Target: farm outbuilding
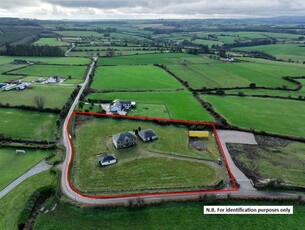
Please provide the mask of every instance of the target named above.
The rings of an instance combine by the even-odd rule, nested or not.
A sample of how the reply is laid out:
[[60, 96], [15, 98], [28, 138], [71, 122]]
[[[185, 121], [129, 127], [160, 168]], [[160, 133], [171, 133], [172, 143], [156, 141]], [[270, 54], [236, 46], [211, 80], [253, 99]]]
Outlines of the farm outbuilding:
[[116, 134], [112, 136], [112, 141], [115, 147], [118, 149], [130, 147], [136, 145], [136, 142], [137, 138], [132, 132], [128, 131], [126, 132], [124, 132]]
[[145, 129], [147, 130], [142, 130], [138, 132], [138, 134], [142, 140], [142, 141], [146, 142], [156, 140], [158, 137], [156, 133], [151, 129]]
[[111, 155], [103, 154], [101, 155], [100, 156], [99, 161], [101, 166], [105, 166], [115, 164], [117, 161], [116, 157]]
[[205, 138], [208, 138], [209, 136], [209, 131], [189, 131], [189, 137]]

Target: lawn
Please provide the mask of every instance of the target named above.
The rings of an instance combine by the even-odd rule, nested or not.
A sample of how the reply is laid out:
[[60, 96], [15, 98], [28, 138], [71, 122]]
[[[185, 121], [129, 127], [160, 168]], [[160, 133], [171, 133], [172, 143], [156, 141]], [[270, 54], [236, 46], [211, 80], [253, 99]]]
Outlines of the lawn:
[[225, 117], [232, 124], [240, 127], [264, 131], [280, 134], [298, 137], [305, 137], [305, 123], [304, 125], [305, 115], [303, 112], [305, 109], [305, 103], [303, 102], [277, 99], [257, 98], [247, 97], [225, 96], [216, 96], [204, 95], [203, 99], [212, 104], [216, 111]]
[[281, 140], [268, 137], [256, 136], [258, 146], [253, 146], [237, 144], [229, 144], [229, 150], [239, 165], [242, 165], [242, 168], [246, 168], [245, 173], [249, 172], [253, 172], [257, 178], [264, 180], [265, 179], [270, 179], [275, 180], [279, 179], [284, 180], [284, 183], [299, 186], [305, 186], [304, 170], [305, 156], [303, 153], [305, 152], [305, 144], [300, 142], [294, 142]]
[[146, 115], [144, 116], [153, 117], [170, 118], [169, 112], [166, 105], [165, 104], [153, 103], [137, 103], [136, 106], [136, 108], [131, 110], [128, 114], [128, 115], [132, 116], [137, 115], [135, 116], [140, 116], [144, 114]]
[[40, 38], [40, 39], [32, 44], [41, 46], [43, 45], [56, 46], [68, 46], [69, 44], [70, 43], [60, 41], [56, 38]]
[[[283, 203], [249, 202], [235, 201], [231, 202], [227, 201], [211, 202], [207, 203], [201, 202], [173, 203], [165, 203], [141, 208], [136, 210], [122, 207], [109, 209], [93, 209], [76, 207], [68, 203], [62, 203], [56, 208], [54, 212], [50, 212], [46, 214], [40, 212], [34, 226], [34, 230], [51, 230], [56, 229], [59, 225], [63, 229], [68, 230], [72, 230], [81, 226], [86, 226], [87, 229], [180, 229], [203, 229], [201, 228], [218, 230], [223, 229], [246, 229], [250, 230], [263, 229], [271, 229], [286, 230], [288, 226], [293, 229], [302, 229], [305, 223], [304, 219], [305, 211], [305, 205], [287, 202]], [[241, 206], [248, 205], [294, 205], [294, 214], [292, 215], [207, 215], [203, 214], [203, 205], [237, 205]], [[55, 205], [54, 201], [50, 206]]]
[[[117, 120], [109, 118], [104, 118], [94, 119], [77, 127], [75, 131], [76, 139], [74, 140], [76, 157], [75, 157], [72, 180], [74, 185], [80, 190], [86, 193], [95, 194], [112, 194], [123, 193], [119, 190], [124, 190], [124, 193], [130, 193], [160, 191], [173, 191], [194, 189], [198, 191], [198, 186], [214, 185], [221, 180], [219, 170], [215, 162], [212, 166], [203, 162], [190, 161], [183, 158], [171, 158], [168, 154], [179, 156], [188, 156], [208, 159], [212, 159], [209, 153], [190, 149], [188, 146], [188, 131], [184, 128], [179, 128], [175, 126], [161, 126], [150, 122], [123, 120]], [[151, 143], [144, 143], [138, 139], [137, 145], [126, 149], [118, 150], [113, 146], [111, 136], [117, 133], [134, 129], [140, 127], [143, 129], [151, 128], [158, 134], [158, 140]], [[105, 168], [100, 167], [98, 163], [98, 155], [102, 153], [115, 154], [119, 161], [116, 165]], [[192, 188], [179, 188], [182, 186]], [[152, 188], [152, 190], [147, 190], [147, 188]], [[216, 146], [215, 139], [213, 144]], [[219, 155], [218, 150], [215, 154]], [[175, 138], [171, 138], [174, 134]]]
[[69, 98], [71, 94], [75, 87], [71, 86], [66, 86], [44, 85], [37, 85], [39, 84], [33, 86], [35, 87], [32, 89], [6, 91], [0, 92], [0, 103], [5, 104], [15, 105], [19, 105], [36, 106], [34, 101], [34, 97], [38, 95], [45, 97], [45, 103], [44, 108], [56, 108], [61, 109]]
[[43, 172], [28, 179], [19, 185], [7, 195], [0, 199], [0, 229], [18, 229], [17, 222], [26, 202], [35, 191], [40, 188], [46, 186], [57, 186], [57, 176], [48, 172]]
[[[169, 112], [170, 118], [177, 119], [191, 120], [204, 121], [215, 121], [211, 116], [200, 104], [193, 96], [190, 92], [184, 91], [174, 92], [124, 92], [102, 93], [97, 93], [89, 94], [88, 98], [99, 100], [115, 100], [113, 99], [129, 100], [146, 104], [155, 103], [165, 104]], [[149, 115], [144, 111], [140, 115], [145, 116]], [[162, 117], [164, 116], [163, 112], [157, 117]]]
[[6, 137], [10, 137], [18, 139], [37, 140], [49, 140], [51, 141], [55, 139], [55, 122], [57, 118], [57, 114], [45, 113], [41, 113], [32, 111], [28, 111], [16, 109], [11, 109], [1, 108], [0, 113], [1, 120], [0, 125], [0, 129], [2, 134]]
[[99, 67], [96, 72], [91, 88], [100, 89], [171, 89], [184, 88], [179, 82], [166, 72], [159, 67], [151, 66], [114, 66], [108, 67]]
[[14, 71], [10, 72], [13, 74], [22, 74], [38, 76], [45, 76], [47, 77], [57, 75], [64, 78], [69, 78], [67, 77], [71, 76], [71, 79], [78, 80], [80, 83], [84, 77], [87, 67], [85, 66], [62, 66], [56, 65], [58, 66], [52, 65], [33, 65], [28, 67]]
[[[4, 189], [7, 186], [16, 179], [39, 162], [51, 154], [52, 151], [48, 150], [31, 149], [25, 148], [6, 148], [2, 147], [0, 150], [0, 167], [1, 171], [0, 190]], [[16, 149], [21, 149], [26, 151], [26, 153], [16, 153]]]
[[191, 87], [195, 89], [199, 89], [203, 87], [210, 88], [239, 87], [249, 87], [249, 83], [256, 83], [257, 86], [274, 87], [272, 88], [286, 86], [293, 89], [295, 85], [282, 79], [283, 76], [304, 76], [305, 67], [293, 65], [283, 65], [279, 62], [270, 62], [267, 64], [250, 62], [246, 63], [242, 63], [224, 63], [205, 65], [201, 65], [197, 64], [193, 65], [169, 65], [167, 68], [173, 72], [182, 79], [188, 82]]

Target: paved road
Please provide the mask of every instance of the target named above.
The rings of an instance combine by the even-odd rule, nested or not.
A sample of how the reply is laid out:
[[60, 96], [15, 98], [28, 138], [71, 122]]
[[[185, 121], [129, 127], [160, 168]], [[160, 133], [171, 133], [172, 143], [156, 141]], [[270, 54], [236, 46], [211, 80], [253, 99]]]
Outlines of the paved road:
[[42, 172], [45, 171], [49, 170], [52, 166], [52, 165], [47, 164], [45, 160], [43, 160], [25, 173], [19, 177], [5, 188], [1, 191], [0, 192], [0, 199], [8, 193], [25, 180], [30, 177], [34, 175]]
[[70, 49], [65, 52], [65, 56], [67, 56], [65, 57], [70, 56], [68, 55], [71, 50], [75, 47], [75, 44], [73, 42], [72, 45]]
[[250, 190], [254, 191], [256, 190], [253, 186], [253, 181], [248, 178], [245, 175], [235, 164], [232, 159], [230, 154], [227, 148], [226, 143], [235, 143], [248, 144], [257, 145], [257, 143], [253, 134], [251, 133], [237, 131], [225, 130], [217, 130], [220, 140], [222, 146], [230, 168], [233, 175], [233, 176], [240, 186], [240, 190]]

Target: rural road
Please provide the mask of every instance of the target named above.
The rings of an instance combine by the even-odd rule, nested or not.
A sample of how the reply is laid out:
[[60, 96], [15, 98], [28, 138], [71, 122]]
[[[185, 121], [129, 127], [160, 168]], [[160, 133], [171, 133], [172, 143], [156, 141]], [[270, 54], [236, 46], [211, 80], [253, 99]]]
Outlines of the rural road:
[[52, 165], [47, 164], [45, 160], [42, 161], [23, 174], [10, 184], [2, 190], [0, 192], [0, 198], [1, 198], [7, 194], [17, 186], [25, 180], [30, 177], [34, 175], [50, 169], [51, 167], [52, 169]]

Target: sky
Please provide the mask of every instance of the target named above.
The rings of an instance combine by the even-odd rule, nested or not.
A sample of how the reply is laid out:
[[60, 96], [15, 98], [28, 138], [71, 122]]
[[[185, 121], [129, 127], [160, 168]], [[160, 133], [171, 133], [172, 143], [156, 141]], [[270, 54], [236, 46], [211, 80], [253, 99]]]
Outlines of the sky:
[[239, 18], [285, 16], [305, 16], [305, 0], [293, 0], [289, 1], [285, 0], [0, 0], [0, 17], [13, 17], [26, 18], [49, 19], [107, 19], [158, 19], [162, 18], [179, 19], [214, 18]]

